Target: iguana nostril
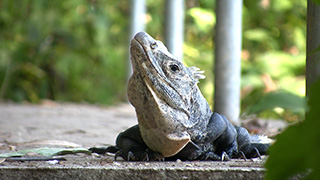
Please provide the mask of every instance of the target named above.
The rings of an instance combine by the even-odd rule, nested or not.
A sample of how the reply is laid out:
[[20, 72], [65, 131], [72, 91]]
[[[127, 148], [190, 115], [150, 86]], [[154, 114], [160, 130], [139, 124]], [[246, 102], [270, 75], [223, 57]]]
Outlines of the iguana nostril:
[[150, 49], [156, 49], [158, 46], [156, 42], [152, 42], [154, 43], [151, 43], [150, 47], [152, 48]]

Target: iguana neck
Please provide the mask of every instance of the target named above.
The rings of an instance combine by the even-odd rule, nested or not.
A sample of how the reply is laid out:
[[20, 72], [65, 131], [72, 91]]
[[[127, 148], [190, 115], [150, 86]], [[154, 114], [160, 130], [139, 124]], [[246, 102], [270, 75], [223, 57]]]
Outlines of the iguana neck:
[[192, 128], [189, 129], [191, 136], [196, 136], [197, 133], [193, 132], [204, 128], [207, 126], [207, 125], [213, 112], [212, 112], [208, 103], [204, 97], [201, 93], [198, 87], [197, 86], [194, 90], [194, 91], [191, 96], [191, 102], [189, 106], [191, 116], [190, 117], [190, 121], [193, 122], [194, 122]]

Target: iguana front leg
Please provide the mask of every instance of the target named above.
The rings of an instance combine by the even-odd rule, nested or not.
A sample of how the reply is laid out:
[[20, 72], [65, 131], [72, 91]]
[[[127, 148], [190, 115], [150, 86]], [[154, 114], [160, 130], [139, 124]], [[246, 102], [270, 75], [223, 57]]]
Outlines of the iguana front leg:
[[158, 153], [154, 152], [147, 147], [142, 138], [140, 133], [139, 126], [135, 125], [124, 131], [119, 134], [116, 140], [116, 146], [120, 149], [117, 153], [116, 151], [115, 159], [119, 156], [123, 158], [124, 160], [133, 161], [146, 161], [163, 160], [163, 157]]

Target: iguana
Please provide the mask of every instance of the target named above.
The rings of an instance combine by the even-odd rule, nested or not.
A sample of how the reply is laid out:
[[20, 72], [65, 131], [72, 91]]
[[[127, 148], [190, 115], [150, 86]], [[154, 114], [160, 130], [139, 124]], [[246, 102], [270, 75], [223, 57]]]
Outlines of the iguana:
[[116, 141], [116, 146], [112, 148], [117, 150], [115, 158], [120, 156], [126, 160], [173, 160], [177, 159], [186, 160], [227, 160], [240, 157], [249, 158], [256, 157], [266, 153], [271, 140], [266, 137], [249, 135], [248, 131], [245, 128], [232, 125], [225, 116], [215, 113], [210, 110], [209, 105], [201, 93], [197, 85], [200, 79], [205, 79], [202, 71], [195, 67], [187, 67], [170, 53], [161, 41], [154, 40], [151, 36], [144, 32], [138, 32], [131, 41], [130, 51], [133, 70], [133, 74], [129, 80], [127, 92], [129, 100], [135, 108], [138, 120], [138, 124], [119, 134]]

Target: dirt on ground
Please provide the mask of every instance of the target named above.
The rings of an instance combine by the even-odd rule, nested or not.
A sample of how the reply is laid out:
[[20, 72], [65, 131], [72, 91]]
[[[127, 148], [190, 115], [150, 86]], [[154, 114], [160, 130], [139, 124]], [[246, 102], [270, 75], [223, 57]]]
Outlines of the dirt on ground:
[[118, 133], [137, 123], [134, 108], [128, 104], [123, 104], [113, 107], [105, 107], [92, 105], [66, 104], [62, 104], [48, 101], [39, 105], [25, 104], [0, 104], [0, 150], [4, 150], [12, 146], [20, 147], [25, 146], [34, 146], [59, 145], [68, 147], [76, 146], [87, 147], [113, 145]]

